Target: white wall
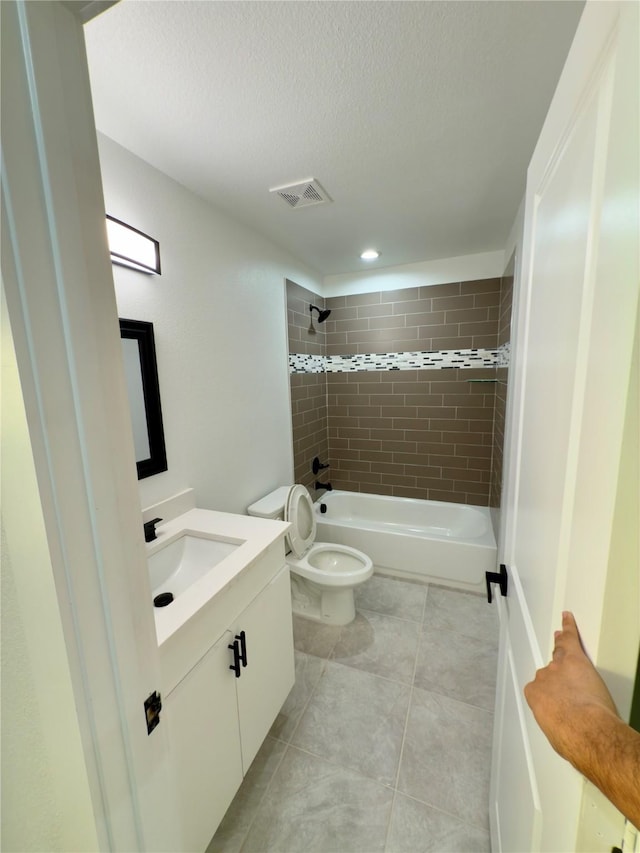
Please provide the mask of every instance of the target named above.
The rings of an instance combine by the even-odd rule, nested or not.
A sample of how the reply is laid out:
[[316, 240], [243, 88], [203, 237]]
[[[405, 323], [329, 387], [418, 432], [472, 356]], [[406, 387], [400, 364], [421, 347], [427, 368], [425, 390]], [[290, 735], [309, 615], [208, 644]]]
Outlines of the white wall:
[[322, 294], [326, 297], [334, 297], [355, 294], [394, 290], [456, 282], [501, 277], [506, 260], [503, 250], [482, 253], [367, 270], [361, 272], [332, 275], [324, 277]]
[[3, 290], [1, 313], [2, 332], [1, 385], [2, 524], [0, 550], [1, 582], [1, 669], [2, 675], [0, 791], [2, 819], [0, 849], [9, 851], [91, 851], [99, 848], [89, 786], [50, 559], [16, 359]]
[[154, 278], [120, 267], [113, 267], [119, 316], [153, 322], [169, 470], [139, 482], [142, 508], [192, 486], [198, 506], [242, 513], [248, 504], [274, 487], [292, 481], [293, 467], [287, 355], [285, 277], [316, 292], [321, 292], [321, 277], [260, 235], [232, 219], [106, 137], [98, 137], [106, 207], [107, 212], [160, 240], [162, 275]]

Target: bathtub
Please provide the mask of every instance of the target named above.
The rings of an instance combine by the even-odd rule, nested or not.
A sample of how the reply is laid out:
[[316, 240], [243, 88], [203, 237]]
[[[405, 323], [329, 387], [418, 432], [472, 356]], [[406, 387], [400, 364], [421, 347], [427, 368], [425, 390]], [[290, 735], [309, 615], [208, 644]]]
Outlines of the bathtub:
[[485, 591], [485, 572], [496, 569], [496, 546], [489, 509], [462, 504], [383, 496], [335, 490], [322, 495], [314, 505], [317, 527], [316, 541], [344, 544], [357, 548], [370, 556], [374, 564], [375, 571], [404, 578], [443, 584], [476, 592]]

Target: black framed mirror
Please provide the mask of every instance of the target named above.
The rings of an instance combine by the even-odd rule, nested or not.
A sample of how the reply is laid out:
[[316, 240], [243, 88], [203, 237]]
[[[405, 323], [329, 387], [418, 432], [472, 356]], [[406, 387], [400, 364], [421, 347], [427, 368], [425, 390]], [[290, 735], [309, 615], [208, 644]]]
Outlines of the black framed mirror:
[[162, 416], [153, 327], [151, 322], [124, 319], [120, 319], [120, 326], [126, 381], [129, 398], [132, 422], [138, 479], [142, 479], [167, 470], [167, 463]]

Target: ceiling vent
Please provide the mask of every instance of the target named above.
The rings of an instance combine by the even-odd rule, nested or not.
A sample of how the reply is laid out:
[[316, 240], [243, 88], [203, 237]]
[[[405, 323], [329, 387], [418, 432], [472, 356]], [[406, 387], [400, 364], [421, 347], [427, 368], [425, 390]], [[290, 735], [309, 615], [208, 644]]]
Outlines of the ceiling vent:
[[316, 179], [311, 178], [307, 180], [299, 183], [272, 188], [268, 191], [277, 193], [291, 208], [299, 208], [333, 201]]

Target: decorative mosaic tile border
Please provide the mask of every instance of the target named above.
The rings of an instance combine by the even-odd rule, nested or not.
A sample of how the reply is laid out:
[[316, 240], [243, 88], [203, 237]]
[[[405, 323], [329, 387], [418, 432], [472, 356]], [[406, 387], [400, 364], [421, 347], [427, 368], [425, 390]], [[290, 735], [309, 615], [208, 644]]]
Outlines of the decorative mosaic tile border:
[[508, 367], [510, 363], [510, 358], [511, 350], [510, 341], [507, 341], [498, 348], [497, 353], [497, 367]]
[[340, 356], [328, 356], [293, 354], [289, 356], [290, 373], [328, 373], [427, 369], [503, 367], [508, 366], [510, 350], [508, 343], [497, 349], [470, 349], [423, 352], [377, 353]]
[[321, 355], [293, 354], [289, 354], [289, 367], [290, 373], [298, 374], [301, 373], [322, 373], [326, 372], [326, 357]]

